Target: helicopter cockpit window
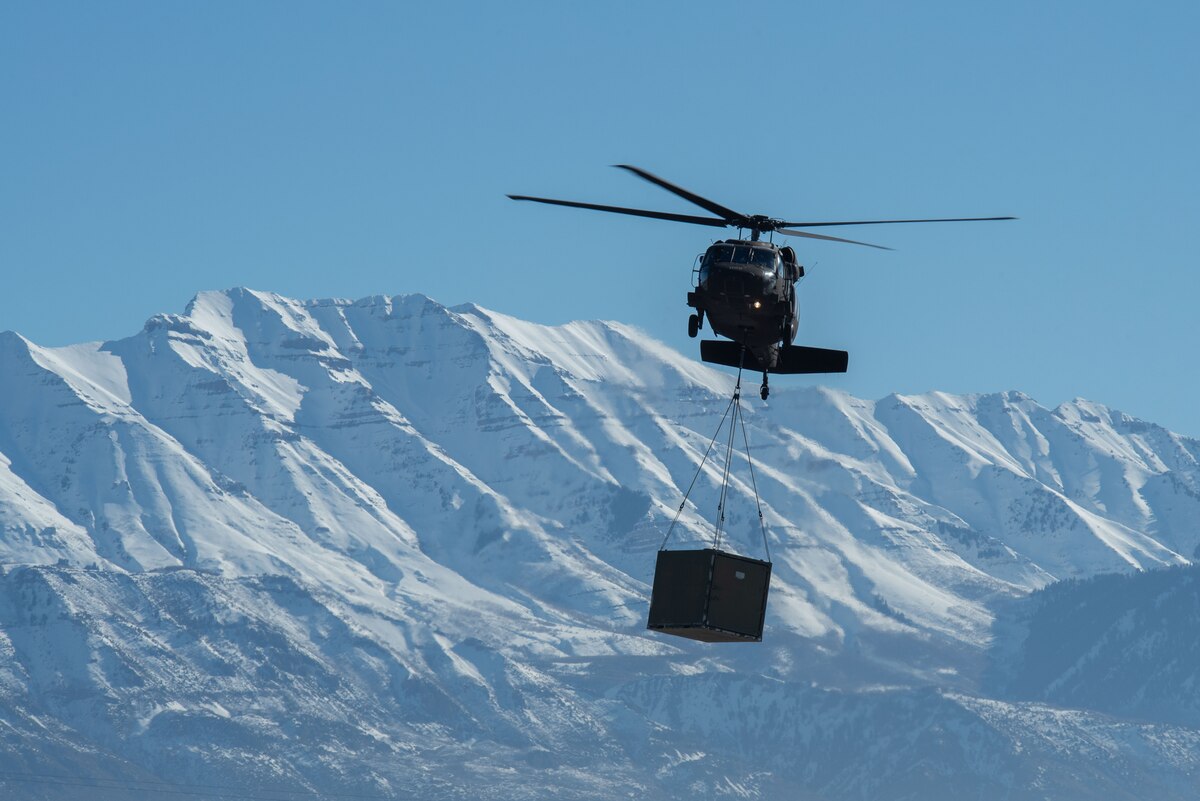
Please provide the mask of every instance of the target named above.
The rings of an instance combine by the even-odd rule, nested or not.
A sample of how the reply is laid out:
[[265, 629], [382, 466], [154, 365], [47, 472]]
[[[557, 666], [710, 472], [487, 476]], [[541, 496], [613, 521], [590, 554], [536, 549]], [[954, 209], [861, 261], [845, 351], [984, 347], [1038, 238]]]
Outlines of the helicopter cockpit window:
[[717, 263], [728, 263], [734, 261], [733, 252], [734, 249], [730, 246], [713, 246], [707, 252], [704, 260], [705, 264], [710, 265]]
[[739, 246], [734, 249], [734, 263], [749, 264], [775, 272], [777, 265], [777, 256], [774, 251], [762, 248], [743, 247]]
[[761, 249], [755, 249], [752, 254], [752, 258], [755, 264], [771, 272], [777, 272], [779, 260], [776, 252], [771, 250]]
[[779, 259], [777, 253], [769, 249], [738, 245], [723, 245], [712, 247], [708, 250], [701, 266], [705, 271], [714, 264], [727, 263], [754, 265], [772, 272], [777, 272], [779, 267]]

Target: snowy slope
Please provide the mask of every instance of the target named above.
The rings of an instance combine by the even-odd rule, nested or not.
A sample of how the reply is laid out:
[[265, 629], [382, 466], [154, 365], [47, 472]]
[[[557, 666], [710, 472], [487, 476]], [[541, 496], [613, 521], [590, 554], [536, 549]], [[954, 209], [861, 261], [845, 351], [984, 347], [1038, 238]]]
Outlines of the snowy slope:
[[[1188, 564], [1200, 547], [1200, 443], [1082, 399], [1048, 410], [1023, 394], [890, 396], [873, 403], [828, 390], [775, 388], [770, 401], [743, 400], [775, 569], [764, 645], [716, 649], [643, 632], [653, 557], [727, 405], [734, 378], [679, 354], [621, 323], [593, 322], [546, 328], [471, 305], [450, 309], [420, 295], [304, 302], [241, 289], [198, 294], [183, 315], [158, 315], [127, 340], [45, 349], [11, 333], [0, 334], [0, 643], [7, 655], [0, 712], [15, 732], [52, 720], [37, 753], [69, 753], [79, 770], [200, 783], [215, 770], [253, 787], [265, 782], [324, 790], [344, 782], [384, 795], [412, 785], [449, 798], [465, 788], [512, 798], [514, 774], [529, 793], [613, 797], [635, 791], [686, 795], [693, 784], [736, 795], [858, 797], [903, 777], [914, 794], [933, 792], [943, 772], [963, 771], [964, 788], [1072, 793], [1094, 780], [1118, 794], [1156, 774], [1167, 798], [1197, 778], [1190, 728], [1129, 729], [1090, 711], [1065, 719], [1032, 701], [991, 701], [977, 695], [998, 609], [1056, 580]], [[783, 748], [818, 758], [824, 728], [854, 740], [867, 722], [885, 728], [872, 757], [819, 758], [829, 773], [786, 766]], [[745, 463], [736, 468], [727, 522], [731, 547], [755, 557], [764, 554]], [[711, 538], [719, 473], [709, 461], [676, 531], [676, 546]], [[720, 699], [744, 699], [763, 755], [716, 754], [709, 741], [734, 737], [733, 723], [709, 718]], [[898, 767], [922, 745], [900, 733], [930, 725], [966, 749], [923, 774]], [[999, 762], [964, 745], [985, 736], [1012, 753]], [[20, 737], [0, 741], [10, 764], [32, 764]], [[1116, 772], [1100, 743], [1140, 754]], [[1031, 730], [1044, 746], [1020, 745]]]

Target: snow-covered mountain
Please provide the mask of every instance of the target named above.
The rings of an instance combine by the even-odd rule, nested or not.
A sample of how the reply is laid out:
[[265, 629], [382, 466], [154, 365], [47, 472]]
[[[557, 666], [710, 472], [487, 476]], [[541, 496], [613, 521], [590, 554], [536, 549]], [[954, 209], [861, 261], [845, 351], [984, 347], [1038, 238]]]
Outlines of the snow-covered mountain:
[[[764, 644], [713, 647], [643, 631], [655, 554], [728, 404], [734, 377], [691, 360], [621, 323], [592, 322], [545, 328], [471, 305], [448, 309], [423, 296], [303, 301], [242, 289], [199, 294], [183, 315], [158, 315], [127, 340], [44, 349], [11, 332], [0, 337], [0, 780], [12, 797], [63, 798], [65, 776], [115, 794], [158, 786], [196, 794], [354, 793], [385, 797], [510, 798], [728, 795], [779, 798], [951, 798], [1194, 797], [1200, 782], [1200, 729], [1129, 704], [1092, 705], [1086, 690], [1036, 693], [996, 665], [1023, 647], [993, 632], [1028, 631], [1027, 595], [1057, 581], [1190, 564], [1200, 549], [1200, 443], [1082, 399], [1048, 410], [1023, 394], [890, 396], [874, 403], [824, 389], [774, 388], [770, 402], [743, 399], [774, 569]], [[729, 547], [755, 557], [765, 555], [745, 462], [736, 466], [726, 522]], [[709, 541], [721, 474], [710, 459], [675, 532], [674, 547]]]

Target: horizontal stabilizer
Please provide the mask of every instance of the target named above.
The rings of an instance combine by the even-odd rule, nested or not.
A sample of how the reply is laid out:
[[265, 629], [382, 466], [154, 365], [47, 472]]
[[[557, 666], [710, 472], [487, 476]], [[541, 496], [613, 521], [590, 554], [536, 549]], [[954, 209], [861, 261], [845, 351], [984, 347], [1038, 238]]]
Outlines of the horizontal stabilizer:
[[732, 367], [742, 367], [750, 371], [761, 372], [764, 368], [752, 352], [735, 342], [731, 342], [715, 340], [702, 340], [700, 343], [701, 359], [706, 362], [725, 365]]
[[785, 374], [843, 373], [847, 371], [848, 363], [848, 351], [802, 346], [785, 346], [780, 349], [777, 367], [770, 372]]
[[[846, 372], [848, 364], [848, 355], [846, 351], [800, 346], [781, 346], [776, 365], [768, 372], [780, 374], [813, 374]], [[700, 344], [702, 361], [734, 367], [740, 366], [749, 371], [760, 372], [765, 369], [759, 359], [747, 349], [743, 356], [743, 348], [739, 343], [714, 340], [702, 340]]]

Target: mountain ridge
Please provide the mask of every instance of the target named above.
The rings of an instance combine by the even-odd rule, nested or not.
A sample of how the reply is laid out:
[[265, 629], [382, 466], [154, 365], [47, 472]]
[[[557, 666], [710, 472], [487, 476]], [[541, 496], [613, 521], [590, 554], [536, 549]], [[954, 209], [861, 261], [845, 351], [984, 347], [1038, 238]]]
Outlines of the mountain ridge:
[[[155, 775], [182, 780], [170, 761], [186, 753], [190, 771], [226, 770], [250, 783], [272, 776], [295, 788], [324, 789], [355, 774], [375, 747], [381, 759], [354, 786], [386, 795], [415, 780], [439, 797], [485, 792], [516, 798], [502, 778], [517, 763], [533, 797], [553, 792], [603, 798], [631, 791], [686, 796], [696, 786], [731, 795], [783, 797], [785, 787], [841, 799], [900, 780], [930, 798], [939, 770], [964, 770], [963, 787], [1012, 788], [1035, 798], [1040, 774], [1054, 787], [1079, 789], [1077, 770], [1118, 794], [1137, 789], [1094, 755], [1072, 768], [1070, 742], [1054, 738], [1055, 715], [1040, 697], [1010, 698], [981, 681], [1009, 606], [1060, 580], [1189, 564], [1200, 544], [1200, 442], [1081, 398], [1048, 410], [1023, 393], [890, 395], [872, 402], [826, 388], [775, 387], [770, 401], [743, 400], [775, 569], [763, 645], [720, 651], [643, 631], [653, 557], [730, 399], [734, 377], [685, 357], [622, 322], [580, 322], [544, 327], [469, 304], [449, 308], [421, 295], [299, 301], [260, 291], [200, 292], [181, 314], [153, 315], [138, 334], [115, 341], [45, 349], [11, 332], [0, 334], [0, 598], [0, 645], [19, 669], [0, 680], [10, 725], [27, 730], [44, 717], [62, 727], [57, 746], [83, 765], [98, 743], [121, 743], [119, 773], [146, 756]], [[856, 737], [868, 720], [887, 729], [878, 770], [800, 739], [830, 770], [791, 772], [776, 752], [745, 763], [702, 747], [705, 737], [727, 738], [741, 725], [709, 716], [703, 698], [744, 699], [751, 719], [768, 720], [790, 694], [849, 718], [792, 717]], [[1086, 708], [1072, 719], [1073, 742], [1137, 742], [1142, 757], [1122, 756], [1131, 777], [1159, 773], [1164, 797], [1184, 797], [1198, 769], [1164, 744], [1194, 736], [1173, 720], [1134, 730]], [[736, 461], [726, 513], [730, 547], [755, 556], [762, 548], [748, 477]], [[900, 720], [992, 738], [1009, 755], [996, 763], [956, 740], [955, 758], [912, 747]], [[707, 542], [720, 473], [709, 463], [682, 513], [673, 548]], [[306, 730], [336, 729], [339, 757], [323, 756], [287, 733], [287, 709], [301, 710]], [[900, 765], [918, 751], [941, 767], [927, 774]], [[1038, 731], [1038, 753], [1020, 757], [1023, 726]], [[709, 757], [694, 760], [670, 744], [676, 735]], [[2, 752], [18, 762], [30, 755], [11, 740]], [[689, 729], [663, 703], [704, 724]], [[364, 713], [374, 685], [382, 711]], [[258, 681], [263, 705], [246, 694]]]

